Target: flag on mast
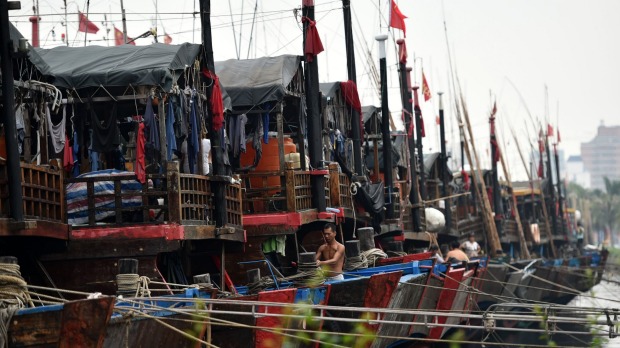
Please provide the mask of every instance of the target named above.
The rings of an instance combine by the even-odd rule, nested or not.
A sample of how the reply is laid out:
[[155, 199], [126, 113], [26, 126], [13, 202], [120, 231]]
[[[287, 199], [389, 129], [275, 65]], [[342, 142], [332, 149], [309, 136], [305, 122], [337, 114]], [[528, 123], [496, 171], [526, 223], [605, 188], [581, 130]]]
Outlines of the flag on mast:
[[407, 18], [400, 10], [396, 4], [394, 0], [391, 0], [390, 19], [390, 27], [391, 27], [402, 30], [405, 37], [406, 37], [406, 33], [405, 18]]
[[548, 123], [547, 130], [547, 136], [549, 137], [553, 137], [554, 133], [554, 130], [551, 124]]
[[84, 32], [87, 33], [96, 34], [99, 30], [99, 29], [96, 24], [89, 20], [82, 12], [78, 11], [79, 23], [78, 31]]
[[557, 143], [559, 144], [561, 142], [561, 138], [559, 128], [558, 126], [557, 131]]
[[424, 73], [422, 70], [422, 92], [424, 96], [424, 100], [427, 101], [431, 99], [432, 95], [430, 91], [430, 89]]
[[168, 34], [164, 32], [165, 36], [164, 34], [164, 44], [170, 45], [172, 42], [172, 37]]
[[[115, 45], [117, 46], [125, 44], [124, 36], [123, 32], [114, 26], [115, 38]], [[127, 43], [136, 46], [135, 41], [131, 41], [134, 40], [128, 36], [127, 37]]]

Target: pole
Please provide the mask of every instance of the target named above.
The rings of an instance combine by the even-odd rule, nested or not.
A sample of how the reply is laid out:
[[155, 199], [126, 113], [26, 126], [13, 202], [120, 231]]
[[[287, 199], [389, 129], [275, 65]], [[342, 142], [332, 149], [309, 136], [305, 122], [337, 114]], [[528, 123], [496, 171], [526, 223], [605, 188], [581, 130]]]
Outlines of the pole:
[[[89, 13], [89, 6], [90, 2], [91, 1], [87, 0], [86, 5], [86, 17], [88, 17]], [[84, 33], [85, 37], [84, 38], [84, 46], [88, 45], [87, 44], [87, 37], [88, 31], [87, 29]]]
[[68, 22], [68, 15], [67, 2], [68, 1], [64, 0], [64, 5], [65, 19], [64, 23], [65, 29], [65, 40], [67, 48], [69, 45], [69, 41], [68, 43], [69, 38], [68, 33], [68, 25], [67, 20]]
[[123, 30], [123, 41], [126, 45], [127, 41], [127, 31], [126, 18], [124, 5], [123, 0], [120, 1], [121, 7], [122, 20]]
[[565, 235], [567, 234], [566, 227], [564, 220], [564, 214], [562, 192], [562, 182], [560, 178], [559, 155], [557, 149], [557, 144], [553, 144], [554, 148], [554, 156], [556, 171], [557, 186], [558, 196], [558, 215], [560, 219], [560, 232]]
[[548, 133], [545, 137], [545, 149], [547, 157], [547, 176], [549, 181], [547, 187], [549, 193], [551, 197], [551, 201], [550, 203], [551, 209], [550, 209], [553, 231], [552, 229], [550, 243], [555, 244], [553, 239], [558, 230], [557, 219], [556, 201], [553, 183], [552, 171], [551, 166], [551, 153], [549, 144]]
[[[309, 154], [311, 167], [316, 170], [323, 169], [322, 152], [322, 143], [320, 109], [319, 84], [318, 63], [315, 55], [311, 62], [305, 61], [305, 75], [307, 108], [309, 147]], [[320, 212], [326, 211], [325, 192], [325, 184], [323, 175], [312, 175], [311, 178], [313, 206]], [[315, 12], [314, 7], [314, 0], [303, 0], [303, 6], [302, 10], [303, 16], [313, 21]], [[304, 21], [303, 31], [304, 33], [304, 47], [306, 42], [309, 25], [309, 21]]]
[[23, 208], [21, 177], [20, 161], [18, 147], [16, 123], [14, 103], [13, 64], [11, 54], [13, 51], [13, 44], [10, 39], [9, 30], [9, 18], [8, 11], [11, 9], [20, 9], [20, 3], [17, 1], [12, 1], [0, 0], [0, 71], [2, 75], [2, 95], [0, 99], [3, 107], [1, 120], [5, 127], [7, 160], [7, 173], [9, 197], [10, 216], [16, 221], [24, 221]]
[[384, 169], [384, 183], [387, 194], [386, 209], [386, 219], [392, 219], [394, 216], [394, 205], [392, 192], [393, 186], [392, 147], [390, 129], [390, 117], [388, 105], [387, 74], [386, 51], [385, 42], [388, 37], [386, 34], [381, 34], [374, 37], [378, 41], [379, 49], [380, 75], [381, 79], [381, 96], [382, 118], [383, 163]]
[[493, 201], [493, 210], [495, 213], [494, 218], [497, 231], [500, 236], [502, 232], [501, 227], [502, 226], [501, 221], [503, 217], [503, 211], [502, 207], [500, 187], [498, 179], [498, 168], [496, 158], [500, 157], [498, 152], [499, 148], [496, 137], [495, 126], [495, 107], [491, 114], [489, 119], [490, 129], [491, 162], [492, 166], [491, 174]]
[[413, 87], [415, 124], [418, 156], [418, 160], [420, 175], [419, 191], [421, 196], [421, 200], [423, 201], [427, 199], [425, 173], [423, 151], [422, 136], [422, 115], [421, 110], [419, 105], [418, 92], [419, 86]]
[[450, 233], [451, 227], [451, 199], [447, 198], [450, 194], [448, 191], [449, 182], [448, 173], [448, 158], [446, 149], [445, 128], [444, 108], [442, 96], [444, 92], [438, 92], [439, 100], [439, 109], [440, 131], [440, 140], [442, 173], [441, 177], [442, 181], [442, 194], [444, 198], [445, 202], [445, 229], [446, 233]]
[[[200, 12], [202, 31], [202, 42], [203, 48], [201, 58], [201, 63], [205, 69], [215, 74], [210, 16], [211, 0], [199, 0]], [[211, 122], [209, 131], [212, 147], [214, 176], [227, 176], [227, 173], [224, 158], [227, 155], [221, 142], [223, 129], [216, 131], [213, 127], [213, 122]], [[218, 181], [212, 181], [211, 185], [214, 196], [214, 200], [219, 203], [214, 205], [214, 216], [217, 227], [222, 227], [227, 224], [226, 199], [225, 192], [226, 184]], [[213, 104], [212, 97], [212, 90], [214, 81], [211, 77], [207, 77], [201, 74], [204, 83], [208, 86], [206, 93], [207, 97], [207, 103], [210, 108]], [[212, 108], [208, 112], [213, 115]]]
[[[351, 13], [350, 0], [343, 0], [343, 11], [345, 35], [345, 41], [347, 61], [347, 65], [348, 79], [356, 83], [356, 71], [355, 60], [354, 43], [352, 30]], [[358, 111], [351, 107], [349, 107], [352, 118], [351, 126], [353, 146], [354, 172], [358, 175], [363, 175], [362, 149], [361, 134], [361, 116]]]

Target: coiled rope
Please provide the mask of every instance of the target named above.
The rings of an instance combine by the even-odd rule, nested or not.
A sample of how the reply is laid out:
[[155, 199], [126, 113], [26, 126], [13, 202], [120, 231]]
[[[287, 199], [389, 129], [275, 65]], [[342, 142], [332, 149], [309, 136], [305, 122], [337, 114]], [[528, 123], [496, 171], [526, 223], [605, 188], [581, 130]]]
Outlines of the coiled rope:
[[377, 248], [373, 248], [366, 251], [361, 252], [361, 254], [365, 257], [367, 261], [367, 265], [373, 267], [376, 265], [376, 261], [379, 259], [387, 258], [389, 256], [382, 250]]
[[117, 274], [116, 279], [117, 286], [119, 294], [134, 294], [135, 297], [150, 297], [151, 293], [149, 287], [150, 279], [145, 276], [141, 276], [137, 274]]

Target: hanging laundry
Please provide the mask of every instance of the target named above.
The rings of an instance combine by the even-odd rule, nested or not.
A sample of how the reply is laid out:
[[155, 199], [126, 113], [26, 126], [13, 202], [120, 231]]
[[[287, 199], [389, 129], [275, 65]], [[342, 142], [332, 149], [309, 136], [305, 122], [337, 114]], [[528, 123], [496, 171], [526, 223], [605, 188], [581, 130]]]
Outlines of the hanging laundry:
[[223, 106], [223, 102], [220, 84], [219, 81], [219, 77], [207, 69], [203, 69], [202, 74], [203, 72], [204, 76], [213, 80], [213, 85], [211, 97], [211, 107], [210, 111], [212, 118], [212, 123], [214, 131], [219, 131], [223, 126], [224, 121], [223, 112], [224, 114]]
[[199, 137], [198, 133], [199, 127], [197, 111], [197, 98], [194, 91], [192, 94], [192, 98], [190, 101], [190, 114], [189, 125], [190, 129], [189, 131], [190, 135], [188, 139], [188, 157], [189, 167], [190, 173], [195, 174], [196, 172], [196, 163], [197, 157], [199, 150]]
[[177, 149], [177, 145], [175, 131], [174, 127], [175, 121], [175, 115], [173, 105], [173, 103], [169, 101], [167, 106], [168, 111], [166, 115], [166, 130], [167, 152], [167, 160], [172, 160], [172, 156]]
[[117, 105], [115, 102], [110, 110], [107, 106], [105, 110], [95, 111], [95, 107], [92, 101], [90, 105], [91, 121], [91, 127], [93, 131], [92, 144], [92, 149], [95, 151], [104, 153], [114, 151], [120, 144], [120, 133], [117, 122]]
[[21, 154], [23, 153], [23, 146], [26, 132], [25, 134], [24, 113], [26, 112], [24, 104], [19, 104], [15, 110], [16, 124], [17, 133], [18, 147], [18, 153]]
[[45, 109], [46, 120], [48, 124], [48, 129], [53, 147], [56, 154], [60, 153], [64, 150], [66, 135], [65, 127], [66, 117], [66, 104], [63, 108], [63, 112], [61, 121], [55, 125], [53, 124], [49, 107], [46, 106]]
[[228, 118], [228, 134], [230, 139], [232, 151], [234, 157], [238, 157], [241, 152], [246, 152], [246, 144], [245, 127], [248, 120], [247, 116], [244, 114], [239, 115], [233, 115]]
[[93, 149], [93, 131], [91, 128], [89, 131], [90, 146], [89, 144], [89, 158], [91, 165], [91, 171], [98, 171], [99, 169], [99, 153]]
[[200, 150], [201, 152], [202, 164], [203, 166], [201, 175], [208, 175], [210, 172], [210, 165], [209, 165], [211, 161], [210, 158], [211, 144], [209, 139], [204, 139], [204, 137], [201, 141], [202, 145]]
[[145, 145], [145, 154], [149, 159], [149, 161], [154, 161], [157, 153], [160, 148], [160, 141], [157, 123], [153, 109], [152, 104], [152, 98], [153, 97], [149, 96], [147, 101], [144, 115], [145, 135], [146, 142]]
[[182, 149], [182, 144], [185, 139], [187, 135], [187, 127], [184, 115], [186, 115], [185, 111], [184, 102], [184, 93], [180, 93], [179, 95], [173, 97], [172, 100], [175, 115], [174, 130], [176, 141], [176, 146], [177, 150]]
[[63, 166], [65, 170], [65, 171], [69, 172], [72, 170], [74, 163], [73, 151], [70, 145], [69, 139], [68, 138], [66, 134], [65, 136], [65, 145], [63, 153]]
[[139, 123], [138, 128], [136, 143], [136, 162], [134, 167], [134, 171], [139, 182], [143, 184], [146, 183], [146, 174], [145, 151], [145, 146], [146, 142], [145, 135], [145, 127], [144, 123]]
[[74, 130], [73, 137], [73, 145], [72, 149], [73, 157], [73, 174], [71, 174], [75, 177], [79, 175], [80, 175], [80, 171], [79, 150], [79, 143], [78, 132]]
[[[262, 114], [263, 132], [263, 142], [268, 145], [269, 139], [269, 120], [270, 116], [269, 115], [269, 111], [266, 111], [266, 112]], [[271, 105], [267, 103], [265, 106], [266, 110], [270, 110], [271, 109]]]

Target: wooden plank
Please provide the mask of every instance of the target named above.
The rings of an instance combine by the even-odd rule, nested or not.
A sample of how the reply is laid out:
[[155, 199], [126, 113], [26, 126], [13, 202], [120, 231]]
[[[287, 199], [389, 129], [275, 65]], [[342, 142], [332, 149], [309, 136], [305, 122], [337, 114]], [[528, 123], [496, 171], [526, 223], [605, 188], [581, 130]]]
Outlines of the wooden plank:
[[288, 212], [295, 212], [297, 209], [296, 203], [295, 180], [295, 174], [293, 168], [293, 162], [286, 162], [287, 169], [285, 175], [285, 182], [287, 209]]
[[338, 169], [339, 167], [337, 163], [329, 163], [329, 173], [330, 177], [329, 181], [330, 187], [329, 186], [331, 206], [336, 207], [341, 207], [340, 194], [340, 184], [339, 179], [340, 177]]

